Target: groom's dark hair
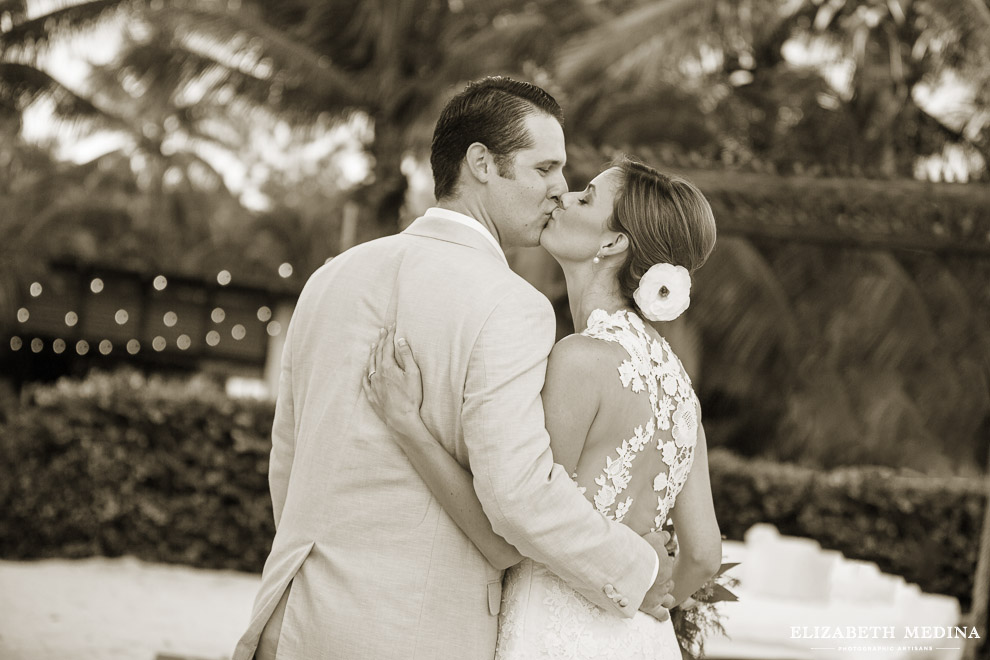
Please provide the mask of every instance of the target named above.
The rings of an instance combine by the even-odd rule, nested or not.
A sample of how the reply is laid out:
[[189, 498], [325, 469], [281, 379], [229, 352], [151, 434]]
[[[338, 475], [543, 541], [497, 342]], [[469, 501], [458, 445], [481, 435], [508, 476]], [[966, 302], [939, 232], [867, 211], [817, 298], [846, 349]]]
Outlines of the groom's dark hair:
[[508, 166], [515, 151], [532, 146], [532, 140], [524, 126], [524, 121], [527, 116], [539, 113], [550, 115], [563, 125], [563, 113], [557, 101], [544, 90], [533, 84], [499, 76], [491, 76], [471, 83], [446, 104], [435, 127], [430, 158], [435, 184], [435, 195], [438, 201], [456, 193], [461, 164], [469, 146], [476, 142], [484, 144], [493, 155], [500, 176], [510, 178], [512, 173]]

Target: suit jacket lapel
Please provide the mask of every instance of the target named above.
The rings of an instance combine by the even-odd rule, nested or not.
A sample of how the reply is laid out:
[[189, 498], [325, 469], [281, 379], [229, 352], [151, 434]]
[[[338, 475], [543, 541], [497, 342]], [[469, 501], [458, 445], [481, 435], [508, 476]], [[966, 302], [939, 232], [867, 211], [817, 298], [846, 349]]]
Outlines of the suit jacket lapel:
[[424, 216], [417, 219], [405, 229], [403, 233], [462, 245], [473, 248], [493, 256], [504, 263], [504, 257], [493, 244], [476, 230], [442, 218]]

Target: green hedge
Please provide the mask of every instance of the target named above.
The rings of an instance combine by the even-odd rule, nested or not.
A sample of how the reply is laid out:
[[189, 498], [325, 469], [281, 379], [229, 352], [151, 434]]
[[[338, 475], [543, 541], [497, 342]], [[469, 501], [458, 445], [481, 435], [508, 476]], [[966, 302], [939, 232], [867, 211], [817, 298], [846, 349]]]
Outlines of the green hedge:
[[[167, 382], [125, 372], [26, 391], [21, 405], [0, 414], [0, 557], [7, 559], [133, 554], [143, 559], [260, 572], [274, 533], [266, 475], [273, 409], [270, 403], [230, 399], [208, 381]], [[968, 608], [987, 488], [970, 480], [904, 476], [885, 468], [854, 468], [825, 472], [738, 457], [722, 451], [712, 451], [711, 474], [721, 531], [730, 539], [739, 539], [754, 522], [775, 524], [783, 534], [810, 537], [848, 557], [874, 561], [882, 570], [903, 575], [926, 591], [955, 595]]]
[[148, 380], [135, 373], [92, 375], [84, 381], [60, 381], [58, 385], [32, 389], [0, 425], [0, 554], [8, 559], [134, 555], [146, 560], [261, 572], [274, 532], [266, 475], [273, 410], [269, 402], [229, 399], [218, 386], [205, 380], [183, 381]]
[[758, 521], [774, 524], [782, 534], [814, 538], [825, 548], [837, 550], [850, 558], [875, 562], [885, 572], [902, 575], [909, 581], [919, 584], [924, 591], [955, 596], [967, 610], [971, 599], [984, 509], [990, 489], [987, 484], [968, 479], [909, 476], [885, 467], [859, 467], [820, 472], [807, 468], [752, 459], [744, 459], [724, 451], [712, 451], [711, 474], [717, 515], [722, 533], [730, 539], [741, 540], [746, 530]]

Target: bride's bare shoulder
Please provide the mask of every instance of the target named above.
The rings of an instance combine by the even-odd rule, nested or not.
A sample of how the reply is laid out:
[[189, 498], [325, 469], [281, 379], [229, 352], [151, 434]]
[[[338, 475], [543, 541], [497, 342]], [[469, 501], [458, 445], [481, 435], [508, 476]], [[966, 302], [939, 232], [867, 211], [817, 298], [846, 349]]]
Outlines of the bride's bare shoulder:
[[625, 353], [620, 346], [580, 334], [572, 334], [565, 337], [555, 344], [549, 356], [548, 372], [552, 369], [574, 374], [596, 375], [616, 368], [617, 362]]

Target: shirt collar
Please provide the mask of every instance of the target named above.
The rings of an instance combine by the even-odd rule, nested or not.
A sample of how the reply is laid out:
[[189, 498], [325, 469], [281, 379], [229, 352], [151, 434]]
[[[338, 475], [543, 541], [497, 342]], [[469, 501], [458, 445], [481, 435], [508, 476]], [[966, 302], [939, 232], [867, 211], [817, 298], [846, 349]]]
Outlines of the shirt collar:
[[500, 244], [494, 236], [487, 228], [474, 218], [453, 210], [436, 207], [431, 207], [424, 212], [424, 217], [433, 217], [451, 221], [469, 227], [482, 234], [496, 249], [502, 260], [508, 263], [503, 250]]

